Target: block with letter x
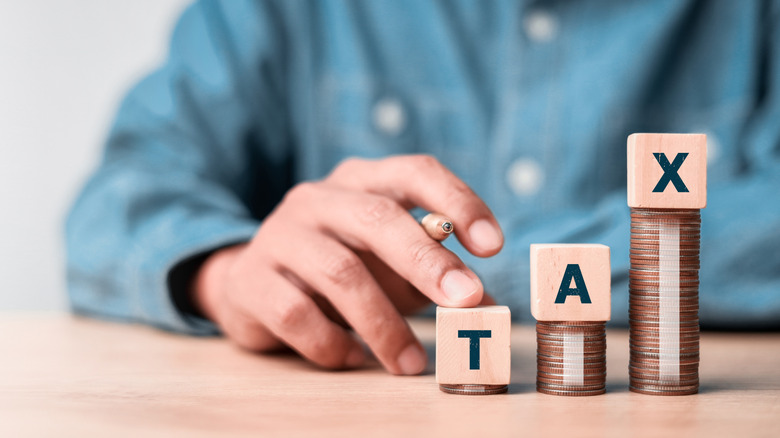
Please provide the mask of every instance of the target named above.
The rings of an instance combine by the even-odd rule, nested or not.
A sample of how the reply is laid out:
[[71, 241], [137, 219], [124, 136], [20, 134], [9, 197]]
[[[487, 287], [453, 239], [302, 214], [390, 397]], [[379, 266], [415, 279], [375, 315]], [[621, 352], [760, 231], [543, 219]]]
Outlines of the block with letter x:
[[609, 321], [611, 312], [611, 284], [610, 251], [609, 247], [601, 244], [531, 244], [530, 249], [531, 312], [537, 321]]
[[437, 337], [436, 342], [436, 378], [438, 384], [487, 385], [508, 385], [510, 380], [511, 355], [510, 346], [511, 318], [509, 308], [505, 306], [480, 306], [473, 308], [453, 308], [437, 307], [436, 322]]
[[628, 206], [636, 208], [667, 209], [701, 209], [706, 207], [706, 171], [707, 157], [706, 134], [660, 134], [639, 133], [628, 136]]

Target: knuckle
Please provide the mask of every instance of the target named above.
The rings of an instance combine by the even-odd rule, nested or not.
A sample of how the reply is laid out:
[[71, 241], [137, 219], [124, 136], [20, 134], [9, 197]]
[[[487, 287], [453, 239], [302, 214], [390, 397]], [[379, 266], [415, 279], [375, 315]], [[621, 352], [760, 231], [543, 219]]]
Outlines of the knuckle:
[[236, 321], [225, 329], [229, 337], [240, 347], [249, 351], [258, 352], [263, 352], [270, 351], [277, 346], [277, 341], [269, 336], [255, 324], [242, 319]]
[[275, 325], [280, 328], [295, 328], [307, 320], [310, 308], [309, 304], [302, 298], [300, 299], [288, 299], [280, 302], [275, 311]]
[[415, 242], [408, 251], [411, 263], [419, 269], [427, 273], [432, 274], [437, 277], [445, 270], [442, 266], [442, 258], [436, 255], [441, 249], [440, 244], [432, 242]]
[[351, 157], [344, 160], [335, 168], [334, 172], [341, 173], [349, 173], [362, 166], [366, 163], [366, 160], [364, 159], [353, 157]]
[[341, 368], [343, 364], [343, 359], [345, 355], [344, 351], [338, 347], [339, 343], [337, 339], [332, 339], [331, 337], [319, 335], [315, 337], [309, 347], [307, 356], [313, 361], [319, 365], [326, 368]]
[[337, 285], [352, 284], [359, 283], [361, 278], [365, 273], [365, 269], [363, 263], [357, 255], [348, 251], [344, 251], [340, 253], [329, 255], [322, 267], [326, 276], [330, 282]]
[[285, 195], [283, 201], [286, 203], [296, 202], [308, 199], [312, 196], [312, 194], [316, 189], [317, 184], [313, 182], [301, 182], [290, 189]]
[[474, 204], [475, 194], [469, 186], [459, 179], [456, 179], [449, 184], [449, 189], [445, 196], [444, 202], [450, 205], [460, 205], [467, 201], [470, 204]]
[[378, 351], [379, 354], [383, 354], [395, 349], [394, 346], [404, 342], [406, 327], [399, 317], [395, 309], [392, 314], [388, 312], [378, 313], [372, 313], [366, 324], [363, 335], [367, 338], [372, 339], [374, 348]]
[[369, 198], [361, 207], [357, 218], [364, 224], [371, 226], [379, 226], [388, 222], [399, 216], [404, 211], [396, 202], [389, 198], [377, 196]]
[[349, 181], [350, 177], [354, 175], [361, 167], [365, 166], [367, 160], [355, 157], [351, 157], [340, 162], [331, 172], [326, 179], [332, 182]]
[[427, 173], [437, 170], [439, 170], [443, 167], [439, 160], [433, 156], [425, 154], [414, 156], [413, 165], [418, 172]]

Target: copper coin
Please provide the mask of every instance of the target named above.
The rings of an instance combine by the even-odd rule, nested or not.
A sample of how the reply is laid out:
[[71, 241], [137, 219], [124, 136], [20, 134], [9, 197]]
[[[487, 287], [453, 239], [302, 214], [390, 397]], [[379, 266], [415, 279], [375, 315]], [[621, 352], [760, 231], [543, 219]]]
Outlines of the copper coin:
[[[565, 348], [561, 347], [552, 347], [546, 346], [537, 348], [537, 352], [544, 355], [551, 356], [562, 356], [566, 350]], [[578, 350], [583, 356], [585, 358], [590, 357], [603, 356], [605, 352], [606, 346], [599, 346], [601, 347], [583, 348], [582, 350]]]
[[570, 344], [573, 342], [581, 342], [582, 345], [586, 347], [595, 347], [601, 345], [606, 346], [606, 337], [594, 338], [586, 340], [579, 339], [579, 340], [566, 337], [557, 338], [552, 335], [537, 336], [537, 343], [546, 346], [562, 348], [564, 344]]
[[639, 314], [652, 313], [657, 314], [662, 311], [666, 312], [669, 311], [677, 311], [681, 314], [698, 316], [699, 308], [698, 304], [688, 305], [682, 305], [672, 306], [665, 304], [662, 306], [657, 303], [655, 305], [651, 304], [639, 304], [631, 303], [629, 306], [629, 310]]
[[[663, 227], [659, 226], [656, 224], [649, 224], [638, 222], [634, 222], [630, 227], [630, 235], [633, 236], [646, 236], [644, 235], [655, 236], [670, 235], [668, 228], [668, 225]], [[692, 223], [688, 224], [684, 224], [678, 223], [676, 228], [678, 237], [683, 238], [684, 236], [690, 238], [696, 238], [700, 236], [701, 224]]]
[[676, 396], [677, 395], [693, 395], [698, 393], [698, 386], [688, 389], [671, 391], [669, 390], [659, 390], [655, 389], [630, 386], [629, 389], [630, 391], [646, 395]]
[[[660, 343], [657, 339], [653, 340], [646, 338], [644, 339], [630, 339], [629, 344], [633, 346], [644, 348], [660, 348]], [[700, 342], [698, 338], [689, 338], [686, 340], [682, 340], [678, 339], [680, 349], [698, 347]]]
[[[634, 364], [629, 364], [629, 372], [644, 372], [650, 374], [658, 374], [658, 367], [638, 367]], [[680, 365], [679, 370], [681, 374], [689, 374], [698, 373], [699, 367], [699, 363], [694, 364]]]
[[597, 331], [605, 328], [606, 321], [593, 321], [571, 322], [549, 321], [537, 321], [537, 328], [552, 330], [590, 330]]
[[675, 236], [671, 236], [666, 232], [662, 230], [652, 229], [646, 229], [642, 230], [637, 228], [632, 228], [630, 232], [630, 241], [638, 243], [646, 243], [651, 244], [654, 242], [659, 242], [668, 238], [668, 241], [678, 241], [682, 247], [683, 246], [697, 244], [701, 241], [701, 236], [698, 229], [682, 229], [678, 228], [678, 234]]
[[537, 339], [546, 340], [556, 342], [562, 342], [568, 340], [580, 339], [584, 342], [596, 342], [605, 340], [606, 335], [605, 330], [602, 329], [599, 333], [583, 333], [561, 332], [556, 333], [554, 332], [546, 332], [541, 330], [537, 331]]
[[[658, 349], [662, 346], [656, 339], [655, 341], [649, 340], [644, 340], [630, 339], [630, 346], [639, 348], [648, 349]], [[699, 348], [699, 339], [692, 339], [685, 341], [679, 341], [679, 347], [681, 350], [684, 349]]]
[[673, 252], [665, 250], [661, 250], [658, 243], [630, 241], [630, 246], [631, 250], [636, 252], [643, 251], [660, 254], [669, 255], [683, 255], [694, 256], [700, 254], [699, 243], [681, 243]]
[[630, 383], [633, 385], [649, 386], [673, 388], [677, 388], [687, 386], [697, 385], [699, 382], [698, 378], [689, 378], [682, 380], [678, 378], [674, 380], [667, 377], [660, 379], [656, 379], [647, 377], [643, 379], [642, 378], [630, 377]]
[[[564, 361], [562, 355], [553, 355], [545, 354], [542, 352], [537, 352], [537, 358], [545, 361], [549, 363], [563, 363]], [[582, 358], [583, 362], [586, 366], [590, 364], [596, 364], [602, 362], [606, 359], [606, 354], [602, 354], [597, 356], [586, 356]]]
[[685, 217], [700, 217], [700, 210], [696, 209], [660, 209], [638, 208], [631, 208], [631, 216], [637, 215], [638, 216], [673, 216], [675, 215]]
[[699, 292], [699, 278], [691, 276], [675, 276], [676, 281], [673, 282], [666, 279], [660, 280], [656, 272], [655, 275], [649, 274], [640, 275], [638, 274], [629, 276], [629, 292], [645, 293], [654, 294], [658, 294], [661, 287], [670, 288], [674, 288], [691, 296], [697, 296]]
[[607, 321], [537, 321], [537, 325], [542, 326], [553, 326], [576, 327], [591, 327], [601, 325], [605, 325]]
[[685, 261], [694, 260], [699, 259], [701, 254], [698, 242], [689, 244], [680, 244], [677, 248], [673, 249], [660, 248], [658, 242], [641, 241], [631, 240], [630, 247], [629, 256], [647, 256], [659, 259], [654, 261], [656, 265], [663, 255], [665, 261], [674, 257], [685, 257]]
[[[656, 312], [655, 313], [649, 312], [642, 313], [635, 310], [629, 310], [629, 319], [640, 319], [644, 322], [649, 323], [659, 323], [662, 321], [670, 321], [670, 317], [669, 312], [673, 311], [673, 309], [664, 309], [663, 314]], [[684, 313], [684, 312], [678, 310], [677, 315], [677, 321], [688, 321], [697, 320], [698, 316], [698, 311]]]
[[467, 395], [488, 395], [506, 393], [508, 389], [508, 385], [492, 385], [470, 384], [440, 384], [439, 386], [441, 391], [452, 394]]
[[606, 388], [594, 391], [561, 391], [542, 388], [537, 387], [538, 392], [550, 395], [563, 396], [592, 396], [604, 394], [606, 392]]
[[[537, 375], [544, 375], [548, 377], [563, 376], [564, 372], [568, 370], [568, 368], [558, 367], [550, 367], [546, 364], [537, 364]], [[606, 365], [602, 364], [601, 366], [597, 367], [582, 367], [583, 375], [590, 377], [595, 377], [601, 375], [606, 375]]]
[[[656, 252], [647, 252], [645, 253], [629, 253], [629, 261], [631, 261], [632, 266], [635, 264], [641, 264], [656, 267], [660, 266], [661, 254]], [[681, 264], [699, 264], [701, 258], [697, 255], [693, 255], [677, 254], [676, 256], [680, 261]]]
[[[661, 281], [661, 271], [652, 269], [647, 269], [640, 267], [629, 267], [629, 280], [637, 280], [644, 281], [649, 280], [653, 282], [657, 282]], [[698, 270], [694, 269], [686, 270], [681, 266], [676, 272], [666, 271], [663, 272], [665, 278], [669, 274], [679, 278], [679, 282], [699, 282], [699, 277]]]
[[[563, 356], [564, 350], [563, 346], [559, 347], [553, 347], [544, 345], [542, 346], [537, 346], [537, 352], [540, 356], [558, 358]], [[606, 351], [606, 346], [601, 346], [597, 348], [580, 349], [576, 349], [582, 354], [585, 359], [588, 359], [603, 356]]]
[[[634, 337], [629, 340], [629, 346], [644, 349], [654, 349], [658, 350], [662, 347], [658, 337], [653, 338], [651, 337], [644, 337], [638, 338]], [[696, 347], [698, 348], [700, 342], [698, 338], [690, 338], [679, 339], [679, 348], [686, 348], [688, 349]], [[667, 348], [667, 345], [663, 346]]]
[[671, 323], [668, 325], [657, 320], [653, 321], [638, 321], [635, 319], [629, 319], [629, 336], [645, 337], [652, 336], [658, 337], [660, 333], [667, 335], [672, 333], [676, 333], [682, 336], [689, 336], [698, 335], [700, 329], [697, 320], [681, 320], [677, 323]]
[[[549, 376], [538, 374], [536, 378], [537, 383], [542, 383], [552, 385], [557, 385], [570, 387], [573, 385], [564, 383], [565, 377], [560, 375]], [[603, 386], [606, 380], [606, 374], [599, 376], [586, 376], [582, 377], [582, 387], [592, 387], [596, 385]], [[575, 385], [575, 387], [579, 387], [581, 385]]]
[[671, 299], [679, 299], [681, 304], [690, 305], [695, 305], [699, 303], [699, 294], [697, 290], [686, 288], [688, 289], [679, 288], [676, 294], [669, 294], [670, 296], [668, 296], [665, 290], [662, 297], [661, 291], [656, 287], [653, 291], [653, 288], [638, 289], [633, 287], [629, 288], [629, 303], [634, 302], [638, 304], [651, 305], [658, 305], [662, 301], [667, 302]]
[[[629, 303], [635, 303], [641, 305], [646, 305], [650, 304], [657, 305], [662, 298], [659, 289], [651, 290], [638, 290], [633, 288], [629, 290]], [[681, 288], [678, 292], [677, 297], [680, 301], [680, 305], [698, 305], [699, 301], [699, 295], [698, 290], [686, 290]], [[668, 297], [664, 296], [663, 298], [665, 301]]]
[[[652, 347], [644, 346], [634, 344], [629, 346], [637, 358], [637, 354], [642, 354], [652, 358], [659, 358], [661, 355], [660, 347], [656, 346]], [[691, 346], [689, 347], [679, 347], [674, 350], [678, 352], [677, 356], [682, 357], [698, 357], [700, 351], [698, 346]], [[668, 352], [663, 354], [668, 355]]]
[[[645, 344], [656, 343], [660, 342], [660, 336], [659, 332], [654, 334], [643, 335], [641, 334], [635, 334], [629, 337], [629, 341], [635, 343], [641, 343]], [[679, 342], [684, 343], [692, 343], [699, 342], [699, 338], [698, 333], [688, 333], [686, 334], [681, 334], [678, 336]]]
[[567, 385], [550, 383], [542, 382], [537, 380], [536, 384], [538, 388], [542, 387], [542, 388], [555, 390], [562, 391], [591, 391], [603, 389], [606, 384], [602, 383], [577, 385]]
[[698, 379], [698, 370], [689, 371], [685, 373], [678, 371], [674, 380], [671, 379], [670, 376], [659, 376], [659, 372], [658, 368], [648, 368], [643, 370], [639, 369], [630, 372], [635, 382], [647, 384], [662, 384], [673, 385], [688, 384], [695, 383]]
[[[566, 363], [562, 361], [553, 361], [547, 360], [543, 358], [537, 358], [537, 368], [544, 368], [550, 372], [557, 372], [562, 369], [571, 365], [570, 363]], [[606, 361], [603, 359], [599, 361], [582, 362], [581, 366], [589, 372], [596, 372], [600, 369], [605, 369], [606, 365]]]

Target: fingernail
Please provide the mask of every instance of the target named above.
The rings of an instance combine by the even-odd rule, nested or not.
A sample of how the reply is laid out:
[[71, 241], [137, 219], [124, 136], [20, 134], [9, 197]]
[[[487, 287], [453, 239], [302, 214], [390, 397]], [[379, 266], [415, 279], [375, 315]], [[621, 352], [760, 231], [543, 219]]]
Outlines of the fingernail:
[[354, 368], [358, 367], [364, 363], [365, 359], [365, 353], [363, 349], [360, 345], [355, 345], [350, 351], [347, 356], [345, 362], [345, 366], [349, 368]]
[[484, 250], [494, 250], [501, 247], [503, 239], [499, 229], [486, 219], [479, 219], [472, 224], [469, 228], [469, 236], [475, 245]]
[[460, 302], [478, 291], [480, 286], [477, 282], [468, 276], [463, 272], [459, 270], [454, 270], [447, 273], [442, 280], [441, 287], [445, 295], [453, 302]]
[[405, 348], [397, 358], [397, 363], [402, 374], [407, 375], [413, 375], [420, 374], [425, 368], [427, 364], [427, 355], [423, 349], [417, 344], [411, 344]]

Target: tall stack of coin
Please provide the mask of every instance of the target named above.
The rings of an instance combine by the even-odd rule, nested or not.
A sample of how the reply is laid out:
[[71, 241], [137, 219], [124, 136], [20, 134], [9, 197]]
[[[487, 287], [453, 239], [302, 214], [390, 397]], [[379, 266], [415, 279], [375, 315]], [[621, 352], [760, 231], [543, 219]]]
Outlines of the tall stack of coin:
[[531, 311], [537, 322], [537, 391], [548, 394], [567, 396], [586, 396], [603, 394], [606, 389], [606, 321], [610, 319], [611, 299], [610, 248], [600, 244], [531, 244], [530, 249]]
[[603, 394], [606, 390], [606, 341], [605, 322], [580, 321], [564, 322], [554, 322], [538, 321], [536, 326], [537, 338], [537, 391], [548, 394], [570, 396], [585, 396]]
[[699, 301], [700, 209], [706, 205], [706, 136], [699, 134], [635, 134], [629, 137], [628, 148], [629, 182], [629, 205], [631, 209], [629, 295], [630, 351], [629, 375], [631, 391], [656, 395], [684, 395], [697, 393], [699, 386]]
[[629, 285], [630, 357], [629, 373], [631, 390], [638, 392], [668, 395], [694, 394], [698, 391], [699, 340], [698, 299], [699, 278], [700, 210], [631, 209], [631, 239]]

